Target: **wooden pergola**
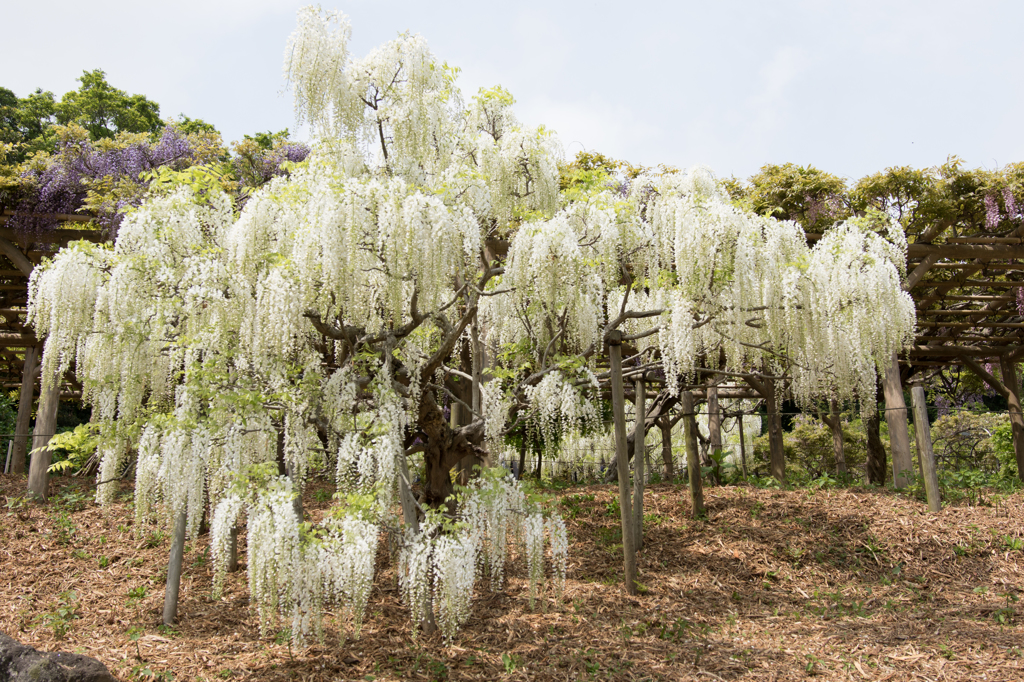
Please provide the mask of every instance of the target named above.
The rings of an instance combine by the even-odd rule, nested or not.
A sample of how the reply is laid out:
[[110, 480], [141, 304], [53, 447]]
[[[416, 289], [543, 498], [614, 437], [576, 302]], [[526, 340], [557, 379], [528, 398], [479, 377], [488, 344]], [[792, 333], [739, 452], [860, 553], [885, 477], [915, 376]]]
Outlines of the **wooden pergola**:
[[[1018, 469], [1024, 473], [1024, 428], [1016, 363], [1024, 357], [1024, 303], [1018, 304], [1024, 283], [1024, 265], [1016, 262], [1024, 257], [1024, 225], [1008, 231], [973, 231], [962, 235], [953, 221], [931, 225], [908, 235], [907, 277], [903, 288], [914, 298], [917, 320], [917, 335], [908, 354], [894, 357], [882, 381], [892, 452], [894, 480], [898, 488], [907, 485], [912, 467], [904, 389], [915, 377], [938, 368], [960, 365], [967, 368], [1007, 400]], [[997, 379], [985, 366], [998, 362], [1001, 378]], [[808, 234], [808, 241], [815, 241], [820, 235]]]
[[[56, 214], [35, 214], [36, 219], [83, 224], [83, 229], [56, 229], [27, 234], [15, 231], [7, 225], [13, 212], [5, 211], [0, 217], [0, 333], [0, 383], [5, 390], [19, 389], [19, 406], [9, 469], [15, 473], [24, 473], [33, 400], [39, 395], [41, 342], [26, 324], [28, 281], [33, 268], [73, 240], [84, 239], [100, 243], [103, 238], [100, 230], [86, 226], [93, 221], [89, 216]], [[57, 409], [61, 399], [76, 399], [81, 397], [81, 387], [70, 373], [47, 395], [41, 395], [33, 437], [33, 447], [44, 446], [55, 431]]]

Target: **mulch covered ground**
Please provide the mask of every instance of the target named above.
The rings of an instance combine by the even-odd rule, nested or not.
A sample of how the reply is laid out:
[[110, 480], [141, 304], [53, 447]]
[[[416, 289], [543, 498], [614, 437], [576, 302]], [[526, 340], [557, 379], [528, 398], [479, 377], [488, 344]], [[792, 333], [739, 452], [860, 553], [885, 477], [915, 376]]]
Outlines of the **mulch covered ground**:
[[[248, 600], [244, 571], [230, 576], [222, 599], [211, 600], [211, 571], [205, 536], [187, 547], [178, 625], [171, 629], [159, 627], [169, 538], [154, 527], [134, 534], [129, 488], [123, 491], [123, 501], [105, 509], [93, 504], [88, 486], [79, 480], [55, 479], [51, 506], [19, 505], [24, 480], [0, 476], [0, 547], [0, 630], [40, 649], [78, 652], [97, 657], [123, 680], [633, 680], [785, 680], [809, 678], [864, 680], [1024, 680], [1024, 553], [1024, 494], [983, 496], [980, 506], [954, 506], [931, 516], [920, 503], [885, 490], [783, 491], [741, 487], [707, 488], [708, 520], [692, 521], [686, 487], [665, 484], [648, 487], [645, 547], [638, 558], [642, 595], [630, 597], [623, 591], [621, 548], [613, 486], [576, 487], [557, 494], [571, 537], [568, 583], [563, 596], [545, 598], [530, 610], [522, 561], [515, 562], [505, 593], [491, 593], [480, 583], [471, 620], [452, 645], [435, 636], [414, 638], [385, 551], [361, 636], [353, 640], [350, 625], [328, 618], [325, 642], [300, 650], [290, 649], [285, 636], [262, 638]], [[314, 517], [328, 505], [329, 491], [312, 488], [304, 501]]]

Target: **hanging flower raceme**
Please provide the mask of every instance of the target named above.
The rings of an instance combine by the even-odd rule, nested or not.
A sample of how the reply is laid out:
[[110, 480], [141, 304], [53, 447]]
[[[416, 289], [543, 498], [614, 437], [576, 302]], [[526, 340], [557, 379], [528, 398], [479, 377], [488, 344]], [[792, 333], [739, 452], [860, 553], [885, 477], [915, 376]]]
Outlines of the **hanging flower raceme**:
[[492, 589], [501, 589], [505, 579], [509, 543], [518, 545], [520, 557], [525, 555], [529, 577], [531, 608], [545, 578], [544, 546], [549, 544], [553, 592], [557, 597], [564, 588], [568, 542], [563, 521], [554, 513], [547, 520], [535, 503], [529, 500], [517, 480], [502, 475], [503, 470], [492, 469], [485, 472], [460, 494], [459, 518], [464, 524], [453, 525], [439, 520], [436, 525], [429, 523], [420, 533], [407, 535], [400, 557], [399, 577], [404, 600], [411, 610], [414, 623], [421, 623], [432, 613], [445, 637], [450, 641], [469, 615], [473, 588], [481, 570], [489, 575]]
[[[288, 477], [271, 476], [254, 485], [254, 479], [239, 479], [231, 492], [222, 499], [211, 516], [211, 544], [215, 571], [214, 588], [219, 593], [227, 571], [233, 537], [243, 511], [247, 519], [249, 552], [248, 569], [250, 590], [257, 605], [263, 633], [271, 632], [276, 614], [291, 619], [292, 635], [298, 644], [311, 634], [321, 635], [321, 617], [324, 606], [337, 606], [348, 611], [357, 633], [362, 623], [373, 581], [379, 526], [357, 515], [339, 514], [328, 519], [315, 531], [304, 531], [300, 526], [293, 501], [297, 491]], [[267, 474], [266, 468], [250, 468], [256, 480]]]

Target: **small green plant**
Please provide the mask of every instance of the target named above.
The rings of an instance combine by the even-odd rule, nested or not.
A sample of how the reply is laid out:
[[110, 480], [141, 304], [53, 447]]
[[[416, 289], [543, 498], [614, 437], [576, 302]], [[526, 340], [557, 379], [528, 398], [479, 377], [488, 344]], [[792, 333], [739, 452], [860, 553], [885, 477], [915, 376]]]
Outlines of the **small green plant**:
[[71, 543], [77, 530], [67, 510], [62, 507], [54, 507], [55, 513], [53, 520], [56, 537], [56, 541], [59, 545], [65, 546]]
[[583, 662], [587, 673], [591, 675], [596, 675], [600, 670], [600, 664], [596, 659], [596, 652], [592, 649], [588, 649], [584, 652], [585, 658]]
[[613, 498], [611, 502], [606, 505], [605, 511], [606, 515], [617, 518], [621, 516], [621, 510], [620, 503], [618, 498]]
[[92, 498], [91, 492], [86, 489], [71, 487], [67, 487], [57, 496], [55, 501], [57, 505], [65, 508], [70, 511], [74, 512], [83, 510]]
[[173, 627], [165, 624], [161, 624], [158, 628], [158, 632], [162, 635], [166, 637], [173, 637], [179, 634]]
[[144, 628], [137, 625], [131, 625], [128, 629], [126, 633], [130, 641], [134, 642], [136, 649], [136, 656], [137, 660], [142, 661], [144, 660], [141, 654], [141, 650], [139, 644], [139, 640], [144, 632]]
[[1003, 537], [1003, 543], [1005, 548], [1010, 551], [1024, 551], [1024, 538], [1014, 537], [1007, 535]]
[[98, 559], [99, 568], [103, 569], [108, 567], [110, 563], [110, 559], [105, 555], [101, 555]]
[[954, 651], [950, 647], [946, 645], [940, 645], [939, 648], [941, 656], [948, 660], [954, 660], [956, 656]]
[[203, 552], [196, 555], [193, 560], [193, 566], [196, 568], [201, 568], [205, 566], [209, 561], [209, 547], [205, 547]]
[[275, 633], [275, 644], [280, 645], [288, 645], [289, 660], [294, 661], [292, 649], [292, 631], [288, 628], [284, 628]]
[[1011, 592], [1006, 592], [1001, 595], [1005, 601], [1003, 607], [993, 612], [993, 618], [999, 625], [1012, 625], [1016, 615], [1016, 610], [1012, 605], [1019, 601], [1017, 595]]
[[442, 682], [448, 678], [449, 671], [447, 665], [442, 661], [436, 660], [424, 653], [417, 654], [414, 664], [415, 671], [426, 670], [428, 677], [432, 682]]
[[143, 585], [131, 589], [127, 591], [128, 603], [129, 606], [136, 604], [142, 600], [145, 599], [148, 593], [148, 588]]
[[327, 489], [319, 489], [313, 495], [314, 499], [318, 502], [329, 502], [332, 498], [332, 493]]
[[23, 496], [6, 496], [6, 502], [5, 506], [9, 513], [17, 512], [29, 508], [29, 500]]
[[131, 679], [148, 682], [171, 682], [174, 678], [174, 673], [167, 671], [155, 671], [151, 669], [149, 665], [142, 664], [140, 663], [132, 668], [130, 675]]
[[688, 631], [692, 626], [692, 622], [678, 617], [671, 625], [661, 627], [658, 635], [660, 639], [677, 642], [683, 639]]
[[163, 530], [155, 530], [148, 536], [145, 542], [145, 546], [152, 549], [158, 547], [163, 543], [167, 536], [166, 532]]
[[48, 472], [58, 474], [70, 474], [81, 471], [93, 461], [99, 441], [97, 434], [97, 426], [93, 424], [80, 424], [72, 430], [54, 435], [45, 447], [51, 452], [53, 462], [49, 467]]
[[82, 549], [77, 549], [72, 552], [72, 556], [78, 559], [84, 560], [90, 558], [89, 554], [86, 550]]
[[55, 638], [62, 641], [71, 628], [72, 621], [81, 617], [77, 613], [78, 605], [76, 591], [67, 591], [60, 594], [54, 609], [41, 615], [40, 619], [44, 625], [50, 628]]
[[501, 657], [505, 673], [508, 674], [512, 674], [519, 666], [521, 662], [519, 656], [515, 655], [516, 654], [503, 653]]

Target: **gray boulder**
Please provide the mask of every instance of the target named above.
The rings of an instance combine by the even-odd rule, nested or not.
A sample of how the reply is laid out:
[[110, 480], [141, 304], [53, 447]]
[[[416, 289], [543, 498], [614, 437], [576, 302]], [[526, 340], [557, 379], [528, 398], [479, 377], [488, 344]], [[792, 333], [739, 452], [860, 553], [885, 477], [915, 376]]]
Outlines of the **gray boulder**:
[[102, 663], [92, 658], [83, 655], [60, 652], [41, 652], [29, 646], [20, 643], [3, 633], [0, 633], [0, 682], [117, 682]]

